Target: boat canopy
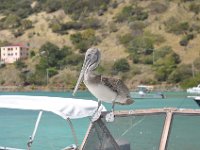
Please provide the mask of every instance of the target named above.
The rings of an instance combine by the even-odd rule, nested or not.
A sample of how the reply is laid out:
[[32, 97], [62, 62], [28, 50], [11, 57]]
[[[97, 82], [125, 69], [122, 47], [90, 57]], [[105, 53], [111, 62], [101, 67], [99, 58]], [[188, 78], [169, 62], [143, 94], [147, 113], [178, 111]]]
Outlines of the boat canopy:
[[[0, 108], [16, 109], [29, 110], [37, 110], [48, 111], [56, 114], [60, 116], [65, 119], [69, 118], [70, 119], [76, 119], [91, 116], [97, 108], [98, 104], [96, 101], [90, 100], [79, 99], [71, 98], [51, 97], [45, 96], [34, 96], [16, 95], [0, 95]], [[106, 110], [104, 106], [102, 104], [100, 108], [103, 112], [104, 111]]]

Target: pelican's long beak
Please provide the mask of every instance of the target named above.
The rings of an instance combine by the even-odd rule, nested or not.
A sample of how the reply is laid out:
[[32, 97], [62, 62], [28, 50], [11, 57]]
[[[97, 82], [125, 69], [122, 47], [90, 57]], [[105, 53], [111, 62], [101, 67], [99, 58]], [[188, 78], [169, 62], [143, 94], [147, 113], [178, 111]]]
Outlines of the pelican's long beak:
[[74, 96], [78, 89], [78, 88], [82, 81], [83, 81], [85, 72], [87, 72], [88, 68], [89, 68], [90, 60], [86, 60], [85, 58], [85, 60], [82, 67], [80, 74], [75, 87], [73, 92], [73, 96]]

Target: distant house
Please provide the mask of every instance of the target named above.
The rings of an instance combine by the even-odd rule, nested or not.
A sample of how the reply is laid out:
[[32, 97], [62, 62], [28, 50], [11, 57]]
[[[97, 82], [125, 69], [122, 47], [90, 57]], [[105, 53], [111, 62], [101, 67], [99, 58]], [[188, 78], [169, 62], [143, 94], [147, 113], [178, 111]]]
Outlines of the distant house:
[[28, 47], [21, 44], [13, 44], [15, 45], [10, 45], [2, 47], [1, 48], [1, 62], [8, 63], [13, 63], [18, 60], [20, 59], [24, 59], [28, 58], [28, 53], [29, 49]]

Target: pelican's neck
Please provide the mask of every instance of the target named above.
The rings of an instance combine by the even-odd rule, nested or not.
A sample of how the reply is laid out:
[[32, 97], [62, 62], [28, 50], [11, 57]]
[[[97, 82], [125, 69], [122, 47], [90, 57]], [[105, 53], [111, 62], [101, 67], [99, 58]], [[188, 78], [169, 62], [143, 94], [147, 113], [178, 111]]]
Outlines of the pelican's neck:
[[94, 80], [97, 75], [96, 76], [95, 72], [90, 70], [91, 71], [86, 72], [84, 75], [84, 82], [88, 82], [87, 83], [93, 80]]

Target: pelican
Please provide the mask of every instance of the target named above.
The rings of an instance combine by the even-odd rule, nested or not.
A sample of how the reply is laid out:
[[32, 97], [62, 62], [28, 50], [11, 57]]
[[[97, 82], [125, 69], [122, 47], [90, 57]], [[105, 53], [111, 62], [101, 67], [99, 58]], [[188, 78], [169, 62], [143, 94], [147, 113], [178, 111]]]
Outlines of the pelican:
[[[85, 59], [80, 74], [73, 92], [74, 96], [76, 92], [77, 91], [80, 84], [83, 81], [85, 85], [88, 89], [98, 100], [98, 106], [96, 112], [97, 113], [102, 101], [109, 103], [112, 103], [112, 111], [110, 115], [110, 120], [114, 120], [114, 108], [115, 104], [128, 105], [132, 104], [135, 100], [131, 99], [129, 90], [125, 84], [120, 79], [110, 78], [104, 77], [101, 75], [96, 74], [94, 71], [98, 66], [99, 65], [101, 56], [100, 51], [98, 48], [89, 48], [86, 53], [85, 55]], [[97, 117], [94, 121], [98, 119]]]

